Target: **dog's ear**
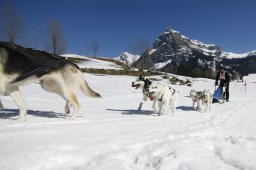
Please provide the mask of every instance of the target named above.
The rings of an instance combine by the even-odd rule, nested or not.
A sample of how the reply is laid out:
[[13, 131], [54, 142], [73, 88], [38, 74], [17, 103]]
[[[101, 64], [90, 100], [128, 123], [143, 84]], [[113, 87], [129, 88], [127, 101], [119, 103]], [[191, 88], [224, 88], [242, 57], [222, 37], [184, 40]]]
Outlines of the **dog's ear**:
[[149, 80], [147, 79], [145, 80], [147, 85], [151, 85], [153, 83]]
[[139, 75], [139, 80], [144, 80], [144, 77], [141, 75]]

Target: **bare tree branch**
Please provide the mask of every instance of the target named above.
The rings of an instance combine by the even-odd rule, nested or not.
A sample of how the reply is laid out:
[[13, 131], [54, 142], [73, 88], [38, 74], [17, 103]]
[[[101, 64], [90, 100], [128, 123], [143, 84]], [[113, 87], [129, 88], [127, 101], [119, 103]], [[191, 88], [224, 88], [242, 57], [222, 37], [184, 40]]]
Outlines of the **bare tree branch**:
[[2, 8], [1, 12], [1, 16], [0, 20], [1, 22], [0, 24], [1, 28], [1, 32], [3, 39], [11, 43], [15, 43], [21, 36], [24, 30], [24, 20], [23, 18], [12, 5], [8, 4], [7, 4]]
[[128, 47], [128, 51], [133, 54], [141, 55], [151, 47], [150, 43], [144, 38], [140, 38], [135, 41], [131, 43], [129, 43]]
[[94, 41], [91, 46], [92, 54], [93, 52], [93, 57], [95, 57], [97, 52], [99, 51], [99, 44], [95, 41]]
[[51, 20], [53, 21], [50, 21], [48, 26], [47, 33], [46, 48], [47, 50], [55, 55], [59, 55], [65, 53], [67, 49], [67, 43], [66, 41], [64, 32], [62, 28], [59, 23], [55, 20]]

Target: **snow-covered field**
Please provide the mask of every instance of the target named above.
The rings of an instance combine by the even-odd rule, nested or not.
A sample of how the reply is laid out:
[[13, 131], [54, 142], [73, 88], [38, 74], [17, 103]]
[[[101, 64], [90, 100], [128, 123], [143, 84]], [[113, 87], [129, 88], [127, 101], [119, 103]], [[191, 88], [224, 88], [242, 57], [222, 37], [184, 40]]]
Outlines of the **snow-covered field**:
[[256, 75], [247, 77], [247, 93], [242, 82], [232, 82], [230, 86], [230, 102], [222, 104], [213, 104], [210, 112], [202, 113], [193, 110], [191, 99], [187, 97], [191, 89], [202, 90], [208, 87], [212, 92], [214, 88], [214, 81], [206, 79], [191, 79], [193, 83], [192, 87], [175, 85], [170, 85], [181, 93], [180, 102], [173, 118], [168, 115], [158, 116], [152, 115], [151, 101], [145, 102], [141, 111], [136, 111], [142, 96], [140, 90], [136, 90], [131, 87], [131, 83], [136, 77], [124, 76], [112, 76], [85, 74], [85, 77], [92, 89], [100, 93], [104, 97], [100, 99], [91, 99], [79, 94], [79, 101], [82, 106], [78, 117], [74, 120], [66, 119], [63, 113], [65, 103], [59, 96], [45, 92], [36, 84], [29, 85], [22, 88], [21, 91], [29, 109], [27, 120], [21, 123], [15, 120], [18, 116], [18, 109], [9, 96], [1, 96], [2, 102], [6, 109], [0, 112], [0, 170], [239, 170], [256, 170]]

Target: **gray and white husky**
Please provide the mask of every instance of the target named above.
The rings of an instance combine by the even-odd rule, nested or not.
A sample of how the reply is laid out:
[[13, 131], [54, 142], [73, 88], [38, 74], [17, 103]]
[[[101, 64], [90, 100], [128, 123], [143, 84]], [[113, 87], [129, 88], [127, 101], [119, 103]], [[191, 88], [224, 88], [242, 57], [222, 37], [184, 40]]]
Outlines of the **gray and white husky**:
[[[201, 103], [205, 107], [204, 111], [210, 111], [211, 104], [212, 102], [212, 94], [208, 91], [210, 90], [198, 91], [197, 91], [193, 89], [193, 90], [190, 91], [190, 96], [192, 100], [193, 104], [193, 107], [195, 110], [202, 111]], [[196, 106], [194, 105], [197, 104]]]
[[[54, 56], [49, 53], [45, 52], [21, 47], [17, 45], [4, 42], [0, 42], [0, 92], [6, 95], [10, 95], [19, 107], [19, 119], [25, 119], [27, 112], [27, 107], [21, 96], [19, 89], [20, 85], [25, 85], [31, 83], [39, 83], [44, 90], [55, 93], [61, 96], [66, 102], [65, 109], [65, 113], [70, 115], [73, 119], [76, 115], [80, 107], [76, 95], [77, 91], [81, 90], [85, 95], [93, 97], [102, 97], [90, 88], [84, 78], [84, 76], [81, 71], [76, 65], [64, 58], [59, 56]], [[74, 109], [72, 113], [71, 112], [70, 106], [73, 106]]]

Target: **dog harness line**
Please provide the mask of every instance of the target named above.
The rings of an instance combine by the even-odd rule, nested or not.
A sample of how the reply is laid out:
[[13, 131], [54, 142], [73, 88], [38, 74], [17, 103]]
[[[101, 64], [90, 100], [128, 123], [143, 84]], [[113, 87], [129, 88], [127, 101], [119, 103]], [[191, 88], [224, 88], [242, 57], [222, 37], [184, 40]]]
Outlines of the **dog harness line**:
[[[176, 91], [174, 90], [176, 89], [174, 89], [170, 87], [169, 88], [170, 92], [171, 90], [172, 89], [173, 90], [172, 95], [174, 95]], [[165, 94], [162, 94], [161, 98], [157, 100], [162, 101], [163, 95]]]
[[15, 83], [23, 80], [37, 73], [41, 72], [45, 72], [49, 71], [49, 69], [53, 68], [58, 64], [65, 61], [66, 63], [67, 59], [63, 57], [61, 58], [57, 58], [50, 61], [46, 63], [42, 66], [30, 71], [29, 72], [22, 75], [18, 77], [13, 81], [11, 82], [14, 83]]

